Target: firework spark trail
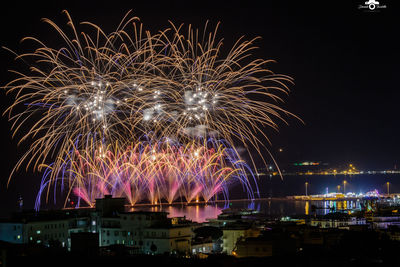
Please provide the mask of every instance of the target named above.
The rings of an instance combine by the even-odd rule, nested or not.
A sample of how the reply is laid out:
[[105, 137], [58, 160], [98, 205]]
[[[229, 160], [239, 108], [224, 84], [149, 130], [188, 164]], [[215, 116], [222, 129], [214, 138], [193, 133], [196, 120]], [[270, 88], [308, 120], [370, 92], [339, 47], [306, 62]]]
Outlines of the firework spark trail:
[[88, 206], [93, 206], [96, 198], [101, 198], [108, 194], [118, 197], [126, 197], [131, 205], [141, 201], [146, 201], [153, 204], [164, 202], [170, 203], [179, 198], [189, 203], [200, 197], [207, 202], [220, 193], [227, 198], [229, 185], [234, 182], [241, 183], [252, 200], [254, 196], [250, 182], [249, 175], [246, 171], [244, 162], [228, 148], [221, 143], [214, 142], [215, 147], [206, 148], [210, 145], [198, 145], [197, 141], [186, 145], [161, 142], [154, 144], [143, 142], [130, 147], [124, 151], [118, 146], [107, 147], [105, 151], [94, 151], [92, 156], [86, 151], [80, 152], [75, 150], [68, 160], [64, 162], [62, 169], [55, 169], [51, 166], [46, 166], [46, 171], [43, 177], [36, 207], [40, 207], [40, 196], [51, 183], [49, 179], [51, 172], [57, 172], [56, 177], [68, 185], [69, 191], [67, 195], [67, 200], [73, 194], [84, 201]]
[[[38, 66], [31, 68], [31, 76], [16, 72], [19, 77], [5, 86], [7, 93], [14, 93], [16, 97], [15, 102], [4, 112], [9, 114], [9, 118], [13, 123], [12, 128], [15, 134], [27, 127], [31, 127], [18, 142], [20, 143], [32, 139], [32, 144], [29, 149], [17, 164], [15, 170], [22, 166], [22, 162], [27, 162], [27, 169], [32, 163], [35, 169], [51, 157], [60, 158], [69, 151], [78, 139], [80, 148], [91, 149], [104, 143], [104, 138], [110, 143], [117, 141], [122, 142], [129, 136], [134, 135], [133, 129], [138, 130], [132, 123], [132, 112], [136, 113], [144, 105], [142, 97], [136, 93], [142, 91], [143, 87], [132, 80], [132, 76], [138, 76], [143, 84], [147, 83], [146, 79], [153, 79], [150, 75], [145, 75], [150, 69], [149, 65], [156, 65], [151, 57], [153, 53], [150, 40], [151, 36], [141, 39], [121, 38], [129, 35], [121, 29], [107, 36], [99, 27], [90, 23], [85, 23], [94, 29], [96, 33], [94, 38], [83, 32], [79, 38], [76, 32], [75, 26], [67, 12], [68, 22], [74, 32], [73, 39], [69, 39], [66, 33], [49, 19], [43, 20], [53, 27], [62, 38], [66, 46], [57, 50], [49, 47], [37, 39], [29, 37], [23, 39], [33, 41], [41, 46], [33, 52], [20, 55], [16, 59], [32, 57]], [[24, 112], [12, 115], [13, 110], [19, 105], [29, 103]], [[128, 19], [124, 18], [120, 25], [126, 25], [136, 22], [135, 17]], [[97, 137], [88, 148], [85, 143], [87, 139], [93, 140], [93, 136]], [[134, 24], [136, 37], [143, 37]], [[54, 166], [60, 166], [61, 162], [56, 162]], [[128, 46], [135, 50], [130, 53]], [[32, 119], [33, 125], [28, 124]], [[128, 39], [130, 43], [123, 43]]]
[[[172, 22], [170, 27], [155, 34], [145, 31], [139, 20], [128, 12], [114, 32], [107, 34], [98, 26], [89, 22], [82, 22], [79, 27], [87, 27], [87, 31], [79, 33], [69, 13], [65, 11], [70, 31], [66, 31], [47, 18], [43, 20], [58, 33], [64, 45], [56, 49], [33, 37], [24, 38], [25, 41], [33, 41], [38, 48], [22, 55], [17, 55], [16, 59], [33, 60], [34, 64], [29, 74], [13, 71], [18, 77], [4, 87], [16, 100], [5, 111], [12, 123], [13, 136], [22, 133], [19, 143], [32, 141], [30, 147], [17, 163], [10, 176], [24, 165], [39, 171], [53, 161], [43, 177], [40, 194], [59, 184], [91, 206], [95, 198], [108, 194], [127, 197], [130, 203], [135, 203], [145, 198], [152, 203], [163, 200], [172, 203], [178, 196], [183, 197], [189, 202], [200, 195], [207, 201], [222, 192], [227, 198], [229, 179], [233, 177], [240, 182], [251, 199], [253, 195], [245, 165], [236, 148], [238, 144], [247, 150], [254, 168], [255, 164], [251, 150], [255, 149], [265, 163], [262, 153], [270, 141], [264, 130], [268, 128], [278, 129], [277, 120], [286, 123], [284, 116], [295, 116], [282, 108], [283, 97], [289, 93], [289, 85], [293, 82], [290, 77], [274, 73], [266, 67], [271, 61], [251, 57], [251, 53], [257, 48], [254, 44], [257, 39], [247, 40], [240, 38], [224, 57], [222, 39], [217, 38], [218, 25], [210, 32], [207, 23], [202, 33], [193, 27], [175, 26]], [[204, 139], [224, 140], [225, 145], [208, 146]], [[203, 159], [187, 158], [187, 152], [201, 154]], [[179, 145], [171, 145], [165, 150], [165, 139]], [[22, 113], [15, 112], [21, 104], [26, 108]], [[152, 147], [156, 152], [146, 151]], [[163, 144], [161, 151], [157, 144]], [[228, 154], [234, 155], [228, 160]]]

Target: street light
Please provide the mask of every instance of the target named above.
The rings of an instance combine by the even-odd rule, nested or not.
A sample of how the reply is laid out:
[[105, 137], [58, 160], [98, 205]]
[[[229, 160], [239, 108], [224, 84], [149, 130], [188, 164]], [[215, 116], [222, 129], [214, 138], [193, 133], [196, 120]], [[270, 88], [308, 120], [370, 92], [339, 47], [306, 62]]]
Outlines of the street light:
[[346, 194], [346, 186], [347, 182], [345, 179], [343, 182], [344, 190], [344, 192], [342, 193]]
[[308, 183], [308, 182], [305, 182], [305, 193], [307, 197], [308, 195], [307, 191]]
[[340, 193], [340, 187], [342, 186], [338, 185], [337, 188], [337, 192]]
[[387, 191], [388, 197], [390, 193], [389, 189], [390, 183], [389, 182], [385, 183], [387, 184]]

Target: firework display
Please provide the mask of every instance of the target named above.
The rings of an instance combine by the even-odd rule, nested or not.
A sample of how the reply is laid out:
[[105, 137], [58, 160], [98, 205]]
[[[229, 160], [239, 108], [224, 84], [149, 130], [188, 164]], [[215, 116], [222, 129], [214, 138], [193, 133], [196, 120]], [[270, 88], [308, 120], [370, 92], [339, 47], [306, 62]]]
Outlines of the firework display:
[[[41, 191], [45, 190], [50, 182], [49, 178], [51, 172], [57, 172], [59, 186], [68, 188], [68, 195], [72, 193], [77, 196], [89, 206], [93, 205], [96, 198], [101, 198], [105, 195], [112, 195], [116, 197], [125, 197], [132, 206], [138, 202], [145, 200], [152, 204], [157, 204], [164, 200], [171, 204], [177, 199], [183, 197], [185, 201], [189, 203], [200, 198], [207, 202], [219, 193], [225, 198], [229, 196], [228, 187], [232, 181], [240, 182], [250, 198], [254, 198], [252, 187], [246, 172], [247, 168], [246, 164], [238, 158], [234, 150], [211, 141], [212, 147], [208, 144], [200, 145], [195, 142], [184, 145], [165, 141], [152, 145], [147, 142], [139, 142], [123, 151], [117, 146], [109, 148], [105, 151], [100, 150], [94, 151], [93, 155], [89, 155], [87, 151], [74, 150], [75, 157], [68, 156], [61, 169], [55, 169], [48, 165], [41, 183]], [[39, 209], [41, 199], [39, 194], [36, 205]]]
[[[55, 50], [36, 38], [24, 38], [25, 41], [32, 41], [37, 47], [34, 51], [16, 56], [20, 59], [33, 61], [29, 74], [14, 72], [18, 77], [4, 87], [8, 93], [15, 96], [15, 101], [5, 112], [13, 123], [12, 127], [14, 134], [23, 133], [19, 143], [31, 141], [30, 147], [15, 166], [13, 173], [23, 166], [44, 171], [36, 206], [40, 207], [41, 199], [44, 194], [49, 195], [51, 189], [60, 186], [67, 198], [73, 195], [78, 198], [78, 205], [93, 206], [95, 199], [108, 194], [120, 197], [126, 197], [131, 205], [144, 200], [153, 204], [163, 202], [172, 203], [176, 200], [190, 202], [199, 197], [206, 202], [219, 197], [228, 198], [228, 186], [233, 183], [240, 183], [249, 198], [253, 198], [254, 176], [236, 149], [238, 145], [245, 147], [248, 152], [251, 147], [261, 155], [261, 148], [269, 141], [264, 131], [265, 126], [277, 129], [276, 119], [285, 121], [281, 115], [293, 115], [280, 107], [281, 95], [287, 94], [292, 80], [289, 76], [275, 74], [265, 67], [270, 61], [251, 58], [255, 39], [248, 41], [240, 38], [223, 57], [222, 40], [217, 39], [217, 27], [209, 33], [206, 26], [203, 33], [189, 26], [186, 35], [182, 34], [185, 27], [172, 25], [167, 29], [154, 34], [144, 30], [138, 19], [127, 14], [112, 34], [105, 34], [100, 27], [88, 22], [81, 23], [87, 30], [79, 33], [69, 14], [65, 11], [70, 28], [66, 32], [50, 20], [44, 19], [58, 34], [65, 45]], [[21, 105], [25, 111], [16, 112]]]

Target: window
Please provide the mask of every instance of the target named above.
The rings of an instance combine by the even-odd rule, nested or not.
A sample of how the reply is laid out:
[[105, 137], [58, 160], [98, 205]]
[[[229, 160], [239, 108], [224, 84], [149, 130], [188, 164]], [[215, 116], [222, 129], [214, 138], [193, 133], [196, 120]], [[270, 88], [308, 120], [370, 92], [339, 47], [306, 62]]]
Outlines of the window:
[[119, 236], [119, 231], [115, 231], [114, 234], [115, 236]]
[[36, 233], [39, 234], [42, 232], [39, 230], [37, 230]]

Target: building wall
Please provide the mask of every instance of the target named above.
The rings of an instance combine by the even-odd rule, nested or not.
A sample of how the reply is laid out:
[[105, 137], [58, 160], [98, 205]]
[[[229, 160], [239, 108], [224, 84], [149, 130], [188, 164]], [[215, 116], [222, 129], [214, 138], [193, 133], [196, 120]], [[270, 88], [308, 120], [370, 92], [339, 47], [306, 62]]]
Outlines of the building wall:
[[149, 228], [152, 224], [166, 220], [168, 219], [166, 213], [137, 212], [131, 213], [123, 213], [119, 214], [117, 218], [102, 218], [99, 229], [100, 235], [100, 246], [106, 246], [114, 244], [121, 244], [138, 248], [140, 252], [145, 248], [145, 244], [144, 239], [146, 233], [145, 229]]
[[59, 241], [60, 245], [69, 249], [71, 248], [71, 234], [76, 233], [98, 233], [99, 246], [108, 246], [118, 244], [128, 246], [137, 249], [136, 251], [140, 253], [153, 253], [158, 254], [175, 252], [184, 253], [190, 253], [192, 237], [193, 232], [190, 226], [171, 225], [166, 213], [149, 212], [118, 213], [110, 217], [103, 217], [102, 212], [94, 211], [82, 217], [72, 218], [61, 220], [45, 220], [29, 222], [25, 224], [21, 223], [0, 223], [0, 240], [16, 243], [35, 243], [47, 245], [54, 241]]
[[[144, 230], [143, 249], [143, 253], [156, 254], [173, 253], [177, 253], [190, 254], [191, 250], [192, 231], [190, 226], [178, 226], [180, 227], [162, 228], [148, 228]], [[156, 251], [153, 251], [152, 249], [156, 248]]]
[[400, 227], [400, 221], [389, 221], [387, 222], [383, 221], [380, 221], [376, 222], [372, 222], [372, 228], [375, 229], [388, 229], [389, 226], [396, 226]]
[[25, 225], [26, 229], [27, 242], [40, 243], [46, 245], [50, 245], [50, 242], [54, 241], [58, 241], [62, 247], [68, 247], [68, 239], [69, 235], [68, 231], [70, 227], [70, 220], [53, 220], [51, 221], [45, 221], [29, 222]]
[[204, 243], [192, 244], [191, 248], [193, 256], [194, 255], [201, 253], [212, 253], [213, 251], [214, 243], [210, 242], [206, 242], [208, 243]]
[[321, 228], [334, 228], [347, 227], [351, 225], [363, 225], [367, 224], [365, 218], [352, 218], [348, 220], [339, 220], [319, 219], [313, 219], [310, 221], [310, 225], [313, 226]]
[[25, 225], [21, 223], [0, 223], [0, 240], [2, 241], [19, 244], [25, 243], [27, 242], [25, 234], [24, 235], [25, 229]]
[[256, 229], [250, 229], [223, 229], [223, 253], [227, 253], [225, 254], [231, 255], [233, 250], [234, 249], [239, 238], [258, 237], [260, 233], [260, 231]]

